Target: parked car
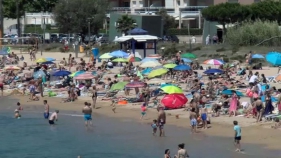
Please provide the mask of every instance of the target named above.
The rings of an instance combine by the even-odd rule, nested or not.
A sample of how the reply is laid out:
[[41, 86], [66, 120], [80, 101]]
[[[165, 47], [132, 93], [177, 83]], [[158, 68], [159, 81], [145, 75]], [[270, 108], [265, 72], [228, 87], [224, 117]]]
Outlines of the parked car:
[[104, 43], [108, 43], [109, 39], [109, 38], [108, 34], [105, 34], [101, 33], [103, 34], [98, 34], [97, 42]]

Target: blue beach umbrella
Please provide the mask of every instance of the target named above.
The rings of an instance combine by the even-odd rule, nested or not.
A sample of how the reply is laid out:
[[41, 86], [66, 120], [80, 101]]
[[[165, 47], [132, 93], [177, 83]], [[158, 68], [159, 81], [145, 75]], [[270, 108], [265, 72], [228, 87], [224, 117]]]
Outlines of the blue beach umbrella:
[[185, 63], [189, 63], [193, 61], [187, 58], [181, 58], [181, 61], [182, 59]]
[[47, 61], [42, 63], [40, 64], [53, 64], [55, 63], [51, 61]]
[[152, 58], [145, 58], [140, 62], [142, 63], [150, 61], [158, 61], [156, 59]]
[[265, 57], [263, 55], [259, 54], [256, 54], [252, 55], [252, 58], [259, 59], [263, 59]]
[[[227, 90], [223, 90], [222, 93], [223, 94], [228, 95], [232, 95], [232, 91], [234, 91], [230, 89], [225, 89]], [[238, 96], [244, 96], [244, 94], [242, 92], [234, 90], [236, 93]]]
[[281, 64], [281, 54], [278, 52], [269, 52], [266, 56], [266, 61], [273, 65], [274, 66], [280, 66]]
[[191, 69], [189, 65], [178, 65], [173, 69], [179, 71], [183, 71], [190, 70]]
[[71, 72], [62, 70], [63, 71], [58, 71], [53, 74], [53, 76], [67, 76], [71, 74]]
[[142, 73], [143, 75], [147, 75], [153, 70], [151, 68], [147, 68], [143, 70]]
[[113, 57], [123, 58], [127, 58], [129, 55], [125, 52], [121, 50], [117, 50], [112, 52], [109, 54], [109, 55]]
[[[271, 97], [271, 101], [273, 102], [277, 102], [279, 100], [274, 97]], [[263, 102], [265, 102], [265, 96], [261, 96], [262, 103]]]
[[211, 74], [218, 73], [220, 74], [225, 72], [224, 71], [219, 69], [211, 69], [207, 70], [203, 73], [207, 74]]
[[0, 55], [8, 55], [10, 54], [6, 51], [1, 50], [0, 53]]
[[163, 84], [159, 87], [162, 88], [166, 86], [174, 86], [179, 87], [173, 84]]

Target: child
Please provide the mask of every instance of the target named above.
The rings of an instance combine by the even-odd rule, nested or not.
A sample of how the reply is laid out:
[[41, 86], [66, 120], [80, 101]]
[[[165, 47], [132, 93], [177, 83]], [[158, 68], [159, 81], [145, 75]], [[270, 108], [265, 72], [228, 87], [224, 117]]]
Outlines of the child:
[[112, 100], [112, 105], [111, 103], [112, 109], [112, 110], [115, 114], [116, 112], [115, 113], [116, 108], [116, 105], [117, 101], [116, 100]]
[[197, 116], [195, 112], [195, 108], [192, 108], [190, 113], [190, 117], [188, 118], [190, 118], [191, 130], [192, 133], [196, 133], [197, 125], [197, 121], [196, 116]]
[[158, 126], [157, 125], [157, 120], [154, 119], [152, 124], [151, 125], [151, 126], [153, 130], [153, 134], [155, 137], [155, 135], [157, 131]]
[[143, 119], [143, 118], [146, 114], [146, 104], [144, 102], [143, 105], [141, 107], [141, 118], [139, 119]]
[[21, 107], [19, 101], [17, 104], [18, 107], [17, 107], [14, 112], [15, 114], [14, 115], [16, 119], [20, 119], [21, 117], [20, 113], [19, 112], [19, 111], [24, 109]]
[[234, 132], [235, 130], [234, 135], [234, 142], [236, 149], [237, 152], [240, 152], [241, 150], [241, 143], [240, 145], [241, 137], [241, 128], [238, 124], [238, 121], [233, 121], [234, 127]]
[[202, 124], [204, 126], [201, 126], [205, 129], [207, 129], [207, 109], [205, 106], [202, 110], [201, 114]]

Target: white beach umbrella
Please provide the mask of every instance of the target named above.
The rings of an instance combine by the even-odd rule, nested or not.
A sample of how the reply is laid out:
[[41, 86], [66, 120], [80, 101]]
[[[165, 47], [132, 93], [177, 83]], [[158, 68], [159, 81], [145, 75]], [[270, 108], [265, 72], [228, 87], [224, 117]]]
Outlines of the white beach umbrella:
[[142, 63], [140, 66], [140, 67], [145, 68], [152, 67], [161, 66], [162, 64], [157, 61], [147, 61], [149, 62]]

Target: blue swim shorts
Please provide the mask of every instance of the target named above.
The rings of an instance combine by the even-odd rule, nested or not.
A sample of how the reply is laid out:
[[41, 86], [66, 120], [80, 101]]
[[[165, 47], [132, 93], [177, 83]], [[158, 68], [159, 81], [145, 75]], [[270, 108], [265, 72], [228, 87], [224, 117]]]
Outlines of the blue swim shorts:
[[197, 124], [197, 120], [195, 119], [191, 119], [191, 126], [196, 126]]
[[87, 121], [92, 120], [92, 119], [91, 115], [87, 114], [84, 115], [84, 120]]
[[204, 121], [208, 120], [207, 119], [207, 114], [206, 113], [202, 113], [201, 115], [201, 119]]
[[47, 119], [49, 118], [49, 113], [48, 112], [44, 112], [44, 118]]

